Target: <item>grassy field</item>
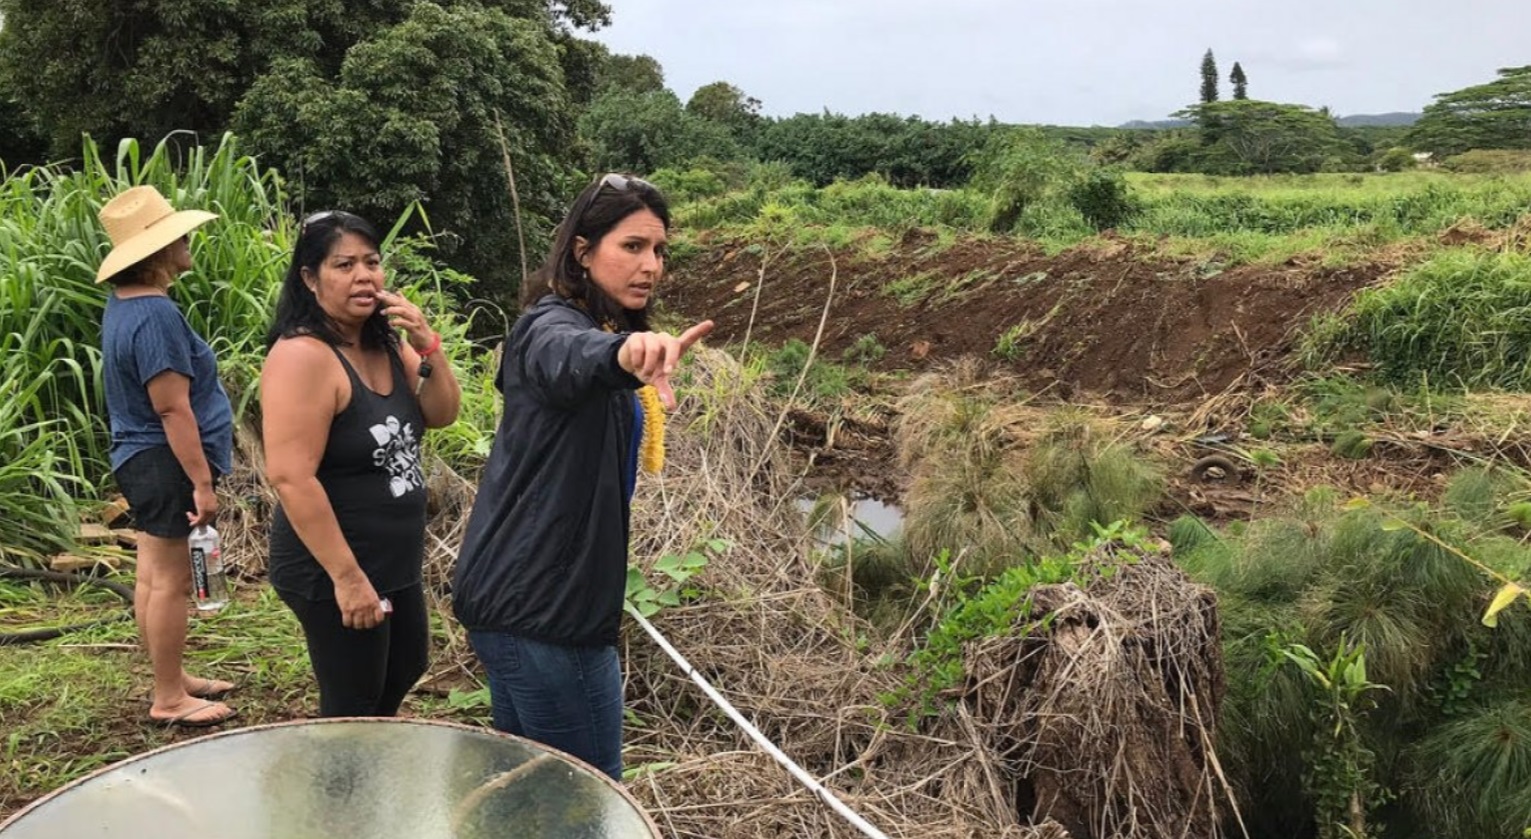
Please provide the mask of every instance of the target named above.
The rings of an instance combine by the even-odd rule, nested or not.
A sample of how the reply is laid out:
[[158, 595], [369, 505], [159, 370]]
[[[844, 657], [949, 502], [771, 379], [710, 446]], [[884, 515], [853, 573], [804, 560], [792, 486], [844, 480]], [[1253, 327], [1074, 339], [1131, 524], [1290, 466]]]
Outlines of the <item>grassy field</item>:
[[[1531, 174], [1469, 175], [1419, 171], [1402, 173], [1336, 174], [1244, 178], [1128, 173], [1124, 178], [1131, 211], [1115, 230], [1118, 235], [1140, 238], [1167, 253], [1220, 253], [1227, 264], [1280, 262], [1308, 252], [1334, 262], [1363, 259], [1378, 248], [1405, 242], [1428, 242], [1453, 226], [1466, 224], [1492, 230], [1511, 228], [1531, 207]], [[867, 228], [898, 231], [915, 226], [945, 228], [968, 234], [990, 233], [990, 196], [973, 190], [903, 190], [872, 177], [818, 189], [768, 171], [731, 189], [719, 179], [680, 206], [677, 214], [682, 230], [707, 229], [755, 238], [809, 244], [847, 242]], [[1009, 232], [1031, 237], [1054, 252], [1098, 235], [1059, 187], [1043, 187]], [[661, 174], [656, 178], [665, 186], [690, 184], [685, 173]]]

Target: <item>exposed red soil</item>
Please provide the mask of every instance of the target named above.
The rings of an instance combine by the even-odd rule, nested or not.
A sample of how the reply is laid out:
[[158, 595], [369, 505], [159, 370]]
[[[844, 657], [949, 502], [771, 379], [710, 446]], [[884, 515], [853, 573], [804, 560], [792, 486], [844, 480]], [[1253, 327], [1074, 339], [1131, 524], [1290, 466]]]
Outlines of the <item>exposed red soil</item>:
[[[1027, 242], [1005, 239], [970, 239], [943, 246], [931, 234], [913, 230], [883, 256], [865, 256], [865, 249], [798, 249], [779, 254], [739, 241], [704, 241], [704, 252], [677, 269], [664, 293], [665, 308], [687, 319], [715, 318], [714, 341], [738, 342], [746, 335], [774, 346], [792, 338], [813, 341], [833, 278], [834, 290], [820, 348], [824, 358], [836, 360], [867, 334], [887, 351], [874, 367], [919, 370], [939, 361], [966, 355], [986, 358], [1020, 377], [1029, 386], [1063, 400], [1093, 398], [1147, 405], [1183, 404], [1221, 391], [1241, 381], [1276, 376], [1295, 345], [1296, 332], [1317, 313], [1340, 309], [1357, 290], [1378, 280], [1391, 266], [1376, 263], [1334, 269], [1301, 263], [1221, 269], [1216, 263], [1144, 253], [1135, 243], [1115, 239], [1049, 256]], [[1002, 336], [1024, 332], [1008, 358], [995, 350]], [[901, 303], [894, 293], [913, 288], [930, 290], [920, 300], [912, 290]]]
[[[1227, 394], [1234, 403], [1292, 377], [1299, 332], [1316, 314], [1341, 310], [1358, 290], [1382, 280], [1398, 263], [1397, 255], [1380, 254], [1376, 262], [1332, 269], [1316, 258], [1298, 258], [1283, 265], [1222, 268], [1214, 261], [1164, 256], [1136, 242], [1112, 238], [1051, 256], [1026, 241], [984, 238], [942, 242], [929, 232], [911, 231], [881, 255], [869, 256], [870, 248], [772, 250], [749, 242], [703, 238], [701, 252], [676, 270], [663, 293], [666, 310], [687, 321], [710, 317], [718, 323], [711, 341], [737, 345], [746, 338], [773, 348], [793, 338], [811, 342], [824, 317], [821, 357], [836, 362], [868, 334], [886, 351], [873, 368], [917, 372], [962, 356], [981, 357], [999, 374], [1011, 374], [1045, 402], [1084, 402], [1121, 416], [1161, 413], [1171, 421], [1171, 433], [1141, 435], [1170, 471], [1163, 518], [1190, 511], [1214, 521], [1248, 518], [1262, 507], [1320, 482], [1350, 493], [1392, 490], [1427, 495], [1437, 490], [1455, 459], [1436, 447], [1402, 440], [1362, 462], [1335, 459], [1323, 444], [1282, 446], [1282, 465], [1257, 472], [1241, 461], [1235, 473], [1208, 480], [1189, 471], [1196, 460], [1210, 452], [1189, 439], [1203, 430], [1243, 431], [1237, 418], [1230, 427], [1197, 411]], [[856, 490], [884, 499], [898, 499], [906, 480], [894, 458], [890, 416], [871, 421], [795, 410], [786, 435], [795, 449], [813, 457], [810, 486]], [[995, 351], [1002, 335], [1024, 323], [1027, 333], [1009, 358]]]

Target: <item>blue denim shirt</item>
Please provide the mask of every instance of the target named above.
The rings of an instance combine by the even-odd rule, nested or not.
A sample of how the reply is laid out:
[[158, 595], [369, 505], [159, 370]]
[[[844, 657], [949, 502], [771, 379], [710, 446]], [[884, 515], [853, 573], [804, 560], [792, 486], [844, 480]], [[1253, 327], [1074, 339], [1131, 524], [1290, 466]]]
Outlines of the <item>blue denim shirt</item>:
[[146, 390], [149, 380], [170, 370], [190, 378], [190, 404], [198, 425], [204, 452], [212, 469], [226, 476], [231, 470], [233, 417], [230, 400], [218, 379], [216, 357], [206, 342], [196, 334], [182, 313], [167, 296], [151, 295], [122, 299], [110, 294], [102, 323], [103, 378], [111, 436], [110, 461], [114, 470], [141, 451], [169, 444], [161, 421]]

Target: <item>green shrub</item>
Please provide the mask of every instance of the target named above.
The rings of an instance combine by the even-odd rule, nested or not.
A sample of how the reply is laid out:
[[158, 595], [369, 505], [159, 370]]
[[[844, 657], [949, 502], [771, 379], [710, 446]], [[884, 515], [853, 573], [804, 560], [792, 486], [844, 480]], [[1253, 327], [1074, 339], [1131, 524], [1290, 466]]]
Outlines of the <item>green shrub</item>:
[[1157, 467], [1135, 453], [1126, 442], [1110, 437], [1104, 429], [1083, 416], [1065, 413], [1055, 415], [1047, 428], [1025, 455], [1023, 470], [1027, 481], [1034, 529], [1060, 547], [1088, 538], [1096, 527], [1119, 521], [1136, 522], [1163, 492], [1163, 475]]
[[[1328, 789], [1325, 810], [1333, 818], [1337, 791], [1362, 790], [1366, 808], [1391, 791], [1399, 796], [1398, 806], [1376, 810], [1368, 830], [1403, 835], [1483, 837], [1504, 835], [1475, 820], [1486, 813], [1497, 819], [1512, 810], [1485, 808], [1469, 783], [1523, 784], [1517, 745], [1489, 756], [1493, 749], [1519, 743], [1519, 723], [1501, 716], [1475, 736], [1451, 727], [1521, 695], [1531, 672], [1531, 611], [1517, 607], [1503, 613], [1500, 627], [1490, 630], [1479, 622], [1491, 580], [1452, 551], [1462, 551], [1502, 573], [1523, 579], [1531, 560], [1527, 547], [1452, 516], [1453, 505], [1476, 515], [1502, 507], [1519, 492], [1513, 482], [1494, 482], [1478, 471], [1454, 477], [1445, 511], [1416, 507], [1389, 512], [1372, 505], [1338, 505], [1333, 491], [1314, 491], [1293, 509], [1208, 540], [1191, 519], [1172, 525], [1171, 537], [1188, 547], [1176, 553], [1179, 564], [1218, 589], [1229, 690], [1222, 709], [1219, 755], [1242, 798], [1246, 823], [1300, 831], [1304, 818], [1293, 815], [1293, 802]], [[1299, 669], [1279, 664], [1295, 643], [1309, 648], [1318, 663], [1339, 661], [1342, 653], [1365, 650], [1366, 680], [1385, 687], [1371, 712], [1347, 718], [1356, 736], [1327, 740], [1319, 736], [1320, 723], [1332, 730], [1337, 706], [1312, 680], [1294, 679]], [[1488, 767], [1493, 759], [1509, 761], [1501, 778], [1470, 774], [1468, 766]], [[1438, 796], [1428, 787], [1437, 776], [1446, 785]], [[1504, 737], [1495, 744], [1490, 729]], [[1461, 746], [1458, 756], [1444, 750]]]
[[811, 348], [807, 343], [795, 338], [789, 340], [768, 357], [768, 368], [773, 376], [772, 391], [778, 395], [790, 395], [797, 389], [799, 378], [803, 383], [799, 395], [812, 400], [835, 402], [850, 391], [853, 385], [852, 377], [844, 367], [813, 358], [810, 364]]
[[1380, 169], [1387, 172], [1398, 172], [1414, 168], [1419, 164], [1410, 150], [1400, 147], [1391, 147], [1378, 156], [1376, 165]]
[[1339, 457], [1358, 460], [1367, 458], [1370, 454], [1373, 444], [1372, 439], [1362, 432], [1354, 429], [1349, 429], [1338, 433], [1331, 445], [1331, 451]]
[[843, 353], [843, 359], [848, 363], [866, 365], [874, 364], [885, 356], [887, 351], [875, 333], [865, 333], [857, 338]]
[[694, 201], [721, 195], [727, 190], [727, 184], [722, 176], [716, 172], [697, 168], [684, 169], [664, 168], [651, 173], [649, 179], [664, 192], [666, 199], [673, 203]]
[[1217, 541], [1217, 536], [1203, 520], [1191, 514], [1185, 514], [1172, 521], [1168, 530], [1167, 537], [1176, 556], [1189, 553], [1205, 547]]
[[1112, 168], [1093, 167], [1086, 170], [1080, 178], [1068, 188], [1067, 195], [1069, 201], [1095, 230], [1100, 231], [1124, 227], [1136, 213], [1138, 208], [1126, 180], [1120, 171]]
[[1523, 517], [1518, 513], [1511, 513], [1510, 509], [1519, 505], [1508, 501], [1513, 494], [1523, 496], [1531, 487], [1524, 475], [1505, 469], [1475, 466], [1461, 469], [1452, 476], [1442, 497], [1443, 505], [1455, 515], [1487, 531], [1509, 526], [1518, 526]]
[[1464, 718], [1436, 727], [1406, 752], [1410, 787], [1404, 797], [1425, 835], [1460, 837], [1517, 837], [1531, 825], [1531, 731], [1531, 705], [1520, 699], [1495, 704]]
[[1001, 233], [1013, 231], [1028, 208], [1046, 202], [1059, 200], [1075, 177], [1074, 173], [1084, 163], [1060, 142], [1033, 128], [1025, 128], [992, 134], [983, 149], [976, 153], [976, 167], [969, 187], [989, 198], [988, 230]]

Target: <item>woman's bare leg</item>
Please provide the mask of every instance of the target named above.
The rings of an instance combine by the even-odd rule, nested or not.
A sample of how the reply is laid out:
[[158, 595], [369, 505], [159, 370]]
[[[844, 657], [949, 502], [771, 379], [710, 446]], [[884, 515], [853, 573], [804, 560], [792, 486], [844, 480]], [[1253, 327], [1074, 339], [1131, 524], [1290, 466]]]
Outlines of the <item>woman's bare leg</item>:
[[[187, 606], [191, 582], [190, 556], [187, 540], [140, 534], [138, 545], [138, 567], [135, 588], [135, 613], [142, 641], [148, 652], [153, 670], [154, 686], [150, 716], [157, 719], [168, 719], [180, 716], [207, 703], [188, 694], [189, 685], [198, 681], [190, 678], [182, 668], [187, 629]], [[191, 721], [214, 719], [230, 714], [228, 707], [218, 705], [191, 715]]]

